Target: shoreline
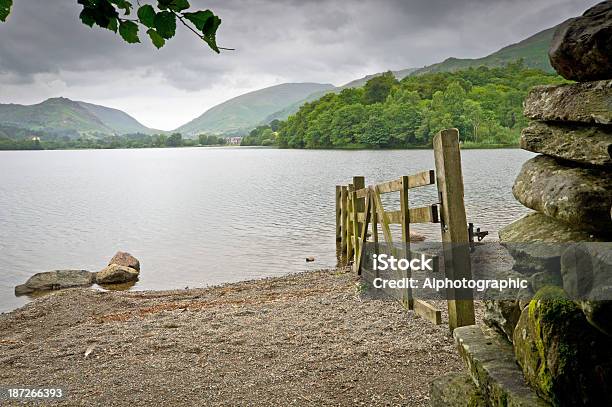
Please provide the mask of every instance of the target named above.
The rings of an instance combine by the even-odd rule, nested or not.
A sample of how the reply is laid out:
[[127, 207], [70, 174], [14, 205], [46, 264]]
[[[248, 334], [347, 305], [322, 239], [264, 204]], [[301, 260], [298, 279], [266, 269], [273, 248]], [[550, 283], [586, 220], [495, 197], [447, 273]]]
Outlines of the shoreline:
[[[197, 149], [201, 148], [224, 149], [262, 149], [285, 150], [322, 151], [385, 151], [408, 150], [433, 150], [432, 146], [417, 146], [401, 147], [379, 148], [352, 147], [348, 146], [344, 147], [328, 148], [285, 148], [277, 146], [258, 146], [222, 145], [203, 145], [201, 146], [186, 146], [164, 147], [145, 147], [123, 148], [76, 148], [40, 149], [0, 149], [0, 152], [7, 151], [89, 151], [112, 150], [143, 150], [156, 149], [160, 150], [171, 149]], [[481, 150], [504, 149], [520, 149], [519, 145], [484, 144], [480, 145], [473, 145], [461, 146], [461, 150]]]
[[89, 289], [67, 289], [39, 298], [16, 310], [0, 315], [0, 385], [60, 386], [66, 388], [67, 396], [62, 403], [90, 405], [100, 404], [127, 405], [152, 403], [226, 405], [248, 404], [263, 405], [285, 405], [309, 403], [350, 406], [362, 403], [388, 402], [397, 405], [428, 406], [429, 382], [444, 373], [463, 370], [446, 324], [437, 326], [402, 309], [398, 302], [360, 298], [355, 286], [356, 277], [342, 269], [331, 269], [225, 284], [206, 288], [165, 291], [120, 291], [102, 292]]

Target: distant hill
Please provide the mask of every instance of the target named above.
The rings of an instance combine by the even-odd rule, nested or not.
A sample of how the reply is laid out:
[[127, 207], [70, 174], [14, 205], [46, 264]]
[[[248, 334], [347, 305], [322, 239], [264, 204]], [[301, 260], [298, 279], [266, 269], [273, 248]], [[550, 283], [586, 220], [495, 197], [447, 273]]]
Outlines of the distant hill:
[[108, 127], [112, 129], [117, 133], [121, 134], [138, 133], [150, 134], [155, 133], [159, 133], [160, 131], [148, 128], [143, 125], [134, 118], [121, 110], [79, 101], [78, 103], [92, 113]]
[[[291, 115], [297, 112], [303, 104], [317, 100], [329, 92], [335, 92], [337, 93], [347, 88], [356, 88], [365, 85], [368, 80], [383, 74], [382, 72], [370, 75], [368, 75], [362, 78], [354, 80], [346, 84], [339, 87], [335, 87], [321, 91], [315, 92], [309, 95], [305, 98], [294, 103], [270, 115], [263, 120], [263, 123], [268, 123], [276, 119], [281, 120], [286, 120]], [[413, 72], [418, 68], [410, 68], [392, 72], [399, 81]]]
[[556, 26], [540, 32], [518, 43], [507, 46], [485, 57], [476, 59], [469, 59], [449, 58], [442, 62], [419, 69], [410, 74], [417, 75], [433, 72], [450, 72], [479, 66], [498, 67], [522, 58], [527, 67], [540, 69], [547, 72], [554, 72], [548, 58], [548, 50], [555, 31], [559, 26]]
[[[480, 66], [499, 67], [522, 58], [526, 66], [540, 69], [547, 72], [554, 72], [548, 58], [548, 49], [555, 31], [560, 26], [556, 26], [540, 32], [518, 43], [507, 46], [496, 52], [482, 58], [472, 59], [449, 58], [442, 62], [421, 68], [409, 68], [397, 71], [392, 71], [399, 81], [407, 76], [423, 74], [433, 72], [444, 72], [455, 71]], [[383, 73], [377, 73], [360, 78], [333, 89], [311, 94], [302, 100], [296, 102], [268, 116], [264, 121], [268, 123], [274, 119], [285, 120], [292, 114], [296, 113], [304, 103], [311, 102], [318, 99], [330, 91], [339, 92], [343, 89], [362, 87], [370, 79]]]
[[6, 104], [0, 104], [0, 124], [6, 137], [9, 133], [20, 139], [28, 130], [38, 135], [50, 137], [59, 136], [67, 136], [71, 138], [83, 137], [96, 137], [137, 132], [152, 133], [152, 129], [147, 128], [125, 113], [118, 110], [82, 102], [73, 101], [66, 98], [61, 97], [48, 99], [41, 103], [32, 105]]
[[306, 98], [310, 94], [334, 89], [333, 85], [329, 84], [309, 83], [287, 83], [262, 89], [233, 98], [210, 109], [197, 118], [175, 130], [187, 136], [193, 136], [200, 133], [223, 134], [243, 134], [260, 124], [270, 115]]

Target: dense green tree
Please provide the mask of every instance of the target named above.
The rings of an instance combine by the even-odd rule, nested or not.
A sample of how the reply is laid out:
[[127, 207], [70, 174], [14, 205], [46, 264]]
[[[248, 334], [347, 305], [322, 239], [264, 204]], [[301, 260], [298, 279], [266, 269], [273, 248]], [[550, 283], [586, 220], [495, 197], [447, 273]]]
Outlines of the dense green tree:
[[460, 130], [461, 140], [469, 143], [516, 145], [521, 129], [528, 123], [522, 114], [522, 102], [531, 86], [542, 84], [552, 84], [565, 82], [561, 77], [538, 70], [527, 68], [518, 62], [501, 68], [478, 67], [456, 72], [433, 73], [407, 77], [398, 83], [390, 72], [371, 79], [361, 88], [344, 90], [338, 94], [330, 93], [314, 102], [304, 104], [296, 113], [278, 125], [277, 143], [280, 147], [299, 148], [354, 147], [395, 147], [430, 146], [433, 136], [443, 128], [455, 127]]
[[382, 103], [384, 102], [391, 91], [391, 89], [399, 83], [392, 72], [389, 71], [381, 75], [368, 80], [364, 88], [363, 101], [365, 104]]
[[172, 133], [166, 140], [166, 146], [171, 147], [176, 147], [181, 146], [183, 145], [183, 141], [181, 133]]

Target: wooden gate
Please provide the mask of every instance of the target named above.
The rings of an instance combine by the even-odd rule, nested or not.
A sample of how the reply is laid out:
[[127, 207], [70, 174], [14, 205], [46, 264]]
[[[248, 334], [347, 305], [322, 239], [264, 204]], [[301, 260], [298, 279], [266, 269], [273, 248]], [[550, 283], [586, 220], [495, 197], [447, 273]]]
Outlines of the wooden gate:
[[[435, 160], [435, 170], [424, 171], [413, 175], [403, 176], [398, 179], [366, 187], [364, 177], [358, 176], [353, 178], [353, 182], [346, 186], [336, 186], [336, 238], [339, 257], [347, 264], [352, 263], [354, 272], [359, 273], [364, 259], [364, 247], [369, 235], [374, 245], [378, 243], [379, 236], [378, 229], [380, 224], [385, 242], [390, 245], [394, 245], [390, 224], [399, 224], [401, 229], [401, 247], [403, 258], [410, 258], [410, 224], [421, 223], [440, 223], [442, 250], [446, 277], [453, 279], [471, 278], [468, 226], [465, 211], [463, 182], [459, 144], [458, 129], [441, 130], [434, 138], [433, 143]], [[473, 301], [464, 291], [460, 298], [451, 291], [447, 289], [449, 322], [450, 329], [475, 323]], [[441, 323], [441, 312], [425, 301], [413, 297], [411, 291], [406, 289], [402, 301], [405, 306], [437, 324]], [[438, 192], [438, 202], [422, 207], [410, 207], [409, 190], [436, 184]], [[396, 211], [385, 211], [381, 198], [381, 194], [398, 193], [400, 198], [400, 209]], [[372, 233], [367, 232], [371, 226]]]

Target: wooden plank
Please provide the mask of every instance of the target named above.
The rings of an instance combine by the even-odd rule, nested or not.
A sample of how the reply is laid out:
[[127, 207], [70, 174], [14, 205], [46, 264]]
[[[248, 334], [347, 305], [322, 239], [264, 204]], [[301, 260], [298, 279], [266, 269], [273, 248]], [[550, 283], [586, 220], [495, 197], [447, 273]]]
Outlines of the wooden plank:
[[442, 322], [441, 311], [430, 304], [422, 300], [418, 299], [413, 299], [413, 308], [415, 312], [419, 315], [423, 317], [436, 325], [440, 325]]
[[341, 249], [342, 253], [346, 253], [347, 236], [347, 232], [348, 224], [347, 226], [348, 214], [347, 198], [348, 192], [348, 186], [342, 186], [341, 191], [341, 207], [342, 211], [341, 224], [342, 233], [341, 238]]
[[335, 191], [336, 207], [336, 242], [341, 242], [342, 238], [341, 221], [342, 214], [341, 207], [341, 191], [342, 187], [340, 185], [336, 185]]
[[[435, 184], [435, 170], [426, 170], [412, 175], [406, 176], [408, 180], [407, 183], [409, 189]], [[402, 190], [402, 178], [395, 180], [384, 182], [376, 185], [379, 189], [379, 193], [384, 194], [384, 193], [399, 192]]]
[[397, 192], [401, 190], [401, 179], [397, 179], [399, 180], [395, 180], [386, 182], [376, 185], [379, 194], [389, 193], [393, 192]]
[[[400, 211], [401, 219], [400, 226], [401, 230], [402, 254], [405, 259], [410, 259], [410, 234], [411, 212], [409, 205], [409, 177], [403, 175], [400, 179], [401, 183], [400, 196]], [[413, 304], [412, 291], [409, 287], [402, 291], [402, 302], [407, 305], [408, 309], [413, 309]], [[411, 273], [407, 270], [403, 273], [402, 277], [407, 278], [411, 278]]]
[[409, 189], [435, 184], [436, 181], [435, 176], [435, 170], [427, 170], [408, 176], [408, 187]]
[[365, 188], [365, 178], [362, 176], [354, 176], [353, 178], [354, 192], [353, 199], [354, 197], [353, 208], [355, 212], [353, 218], [355, 224], [353, 227], [353, 231], [355, 239], [354, 250], [354, 260], [357, 260], [356, 256], [359, 251], [359, 242], [357, 239], [361, 234], [361, 229], [363, 229], [363, 225], [358, 223], [358, 213], [364, 212], [365, 202], [364, 198], [357, 198], [356, 191]]
[[410, 223], [439, 223], [438, 209], [436, 204], [424, 207], [410, 208]]
[[363, 188], [356, 191], [357, 197], [359, 198], [363, 198], [367, 196], [368, 189], [367, 188]]
[[[410, 223], [439, 223], [438, 211], [436, 204], [431, 206], [414, 208], [409, 208], [410, 218]], [[401, 209], [396, 211], [385, 211], [389, 220], [389, 224], [402, 224], [402, 213]], [[365, 218], [365, 213], [358, 213], [358, 221], [362, 223]], [[376, 223], [381, 223], [379, 218]]]
[[365, 210], [366, 217], [363, 226], [361, 230], [360, 239], [359, 250], [357, 251], [356, 258], [354, 265], [354, 270], [357, 274], [361, 274], [361, 266], [363, 261], [364, 247], [365, 246], [368, 227], [368, 223], [370, 222], [370, 200], [368, 195], [366, 195]]
[[375, 252], [378, 253], [378, 224], [379, 220], [378, 219], [378, 215], [375, 207], [374, 206], [374, 200], [372, 196], [371, 195], [369, 196], [370, 204], [372, 231], [373, 241], [375, 244]]
[[372, 188], [372, 194], [378, 215], [381, 221], [380, 223], [382, 227], [385, 240], [388, 245], [392, 245], [392, 237], [389, 225], [390, 221], [388, 216], [386, 212], [384, 211], [382, 203], [378, 189], [378, 185]]
[[346, 252], [346, 256], [347, 264], [350, 260], [352, 255], [353, 246], [352, 237], [352, 212], [353, 208], [352, 195], [351, 193], [355, 187], [350, 183], [347, 188], [347, 239]]
[[[464, 202], [464, 193], [459, 141], [458, 129], [450, 129], [442, 131], [433, 138], [436, 172], [436, 178], [441, 206], [441, 229], [446, 277], [452, 279], [471, 279], [471, 273], [468, 230]], [[449, 325], [451, 332], [457, 327], [475, 324], [473, 300], [469, 290], [450, 292], [450, 296], [448, 301]]]
[[356, 193], [354, 190], [350, 192], [351, 196], [352, 208], [352, 228], [351, 232], [352, 236], [352, 245], [353, 249], [352, 253], [353, 263], [355, 262], [356, 256], [359, 250], [359, 243], [358, 239], [359, 235], [359, 226], [357, 208], [357, 200]]

